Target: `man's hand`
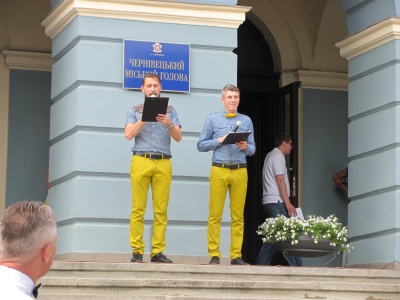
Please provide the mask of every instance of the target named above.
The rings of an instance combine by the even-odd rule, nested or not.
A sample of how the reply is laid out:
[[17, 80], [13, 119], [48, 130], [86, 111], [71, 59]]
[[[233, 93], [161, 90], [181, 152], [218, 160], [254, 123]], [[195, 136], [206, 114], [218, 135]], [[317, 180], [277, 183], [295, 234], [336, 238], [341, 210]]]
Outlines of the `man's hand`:
[[289, 217], [292, 217], [297, 216], [297, 212], [295, 207], [290, 203], [288, 203], [287, 205], [286, 203], [286, 208], [288, 212]]
[[247, 147], [247, 142], [245, 141], [238, 141], [240, 142], [236, 142], [235, 144], [239, 149], [243, 151], [247, 149], [248, 145]]
[[228, 134], [227, 134], [223, 136], [218, 139], [219, 144], [221, 145], [224, 140]]
[[173, 124], [172, 122], [167, 115], [163, 114], [158, 114], [156, 117], [156, 121], [163, 124], [166, 128], [167, 127]]

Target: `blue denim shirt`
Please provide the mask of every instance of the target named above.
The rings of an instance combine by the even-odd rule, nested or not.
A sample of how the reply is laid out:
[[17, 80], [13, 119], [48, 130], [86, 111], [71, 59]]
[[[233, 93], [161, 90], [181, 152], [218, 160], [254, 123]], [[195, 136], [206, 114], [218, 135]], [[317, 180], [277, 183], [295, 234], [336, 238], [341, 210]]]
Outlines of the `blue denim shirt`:
[[[224, 110], [210, 115], [207, 118], [204, 125], [197, 144], [198, 151], [205, 152], [213, 150], [212, 162], [241, 164], [246, 163], [246, 156], [252, 156], [255, 152], [256, 148], [254, 140], [253, 124], [250, 118], [245, 115], [237, 113], [237, 116], [233, 118], [225, 118], [226, 111]], [[236, 132], [247, 131], [253, 132], [247, 137], [248, 148], [242, 152], [235, 144], [219, 145], [218, 138], [225, 135], [235, 127], [237, 121], [241, 121], [243, 123]]]
[[[171, 137], [169, 132], [166, 127], [162, 124], [158, 122], [147, 122], [139, 133], [134, 139], [135, 143], [131, 150], [133, 152], [137, 151], [148, 152], [153, 152], [171, 155], [170, 147], [171, 141]], [[126, 124], [135, 123], [142, 118], [142, 111], [143, 105], [137, 105], [139, 106], [132, 107], [128, 110], [126, 118]], [[168, 106], [167, 112], [167, 116], [171, 119], [172, 123], [176, 126], [180, 125], [179, 119], [176, 111], [174, 107]]]

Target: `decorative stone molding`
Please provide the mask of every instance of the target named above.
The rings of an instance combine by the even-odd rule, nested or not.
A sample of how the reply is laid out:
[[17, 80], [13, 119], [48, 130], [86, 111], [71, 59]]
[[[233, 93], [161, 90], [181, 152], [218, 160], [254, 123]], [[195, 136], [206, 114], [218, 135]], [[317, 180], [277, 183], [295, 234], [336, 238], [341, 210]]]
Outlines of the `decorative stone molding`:
[[348, 75], [347, 73], [326, 72], [316, 71], [298, 70], [291, 72], [286, 72], [282, 73], [281, 82], [281, 86], [284, 86], [293, 82], [298, 81], [302, 81], [302, 88], [331, 90], [347, 91], [349, 82]]
[[53, 10], [41, 24], [45, 27], [45, 34], [53, 38], [78, 15], [95, 17], [154, 22], [170, 23], [190, 25], [211, 26], [217, 27], [236, 28], [245, 21], [245, 13], [249, 11], [251, 7], [233, 6], [204, 5], [163, 1], [143, 0], [64, 0]]
[[51, 71], [51, 68], [54, 62], [52, 58], [50, 53], [24, 52], [26, 51], [15, 51], [3, 50], [2, 52], [5, 61], [5, 65], [10, 69], [30, 70], [41, 71]]
[[391, 18], [383, 21], [368, 28], [345, 39], [334, 44], [340, 49], [340, 55], [348, 60], [360, 55], [373, 49], [389, 42], [396, 39], [400, 39], [400, 18]]

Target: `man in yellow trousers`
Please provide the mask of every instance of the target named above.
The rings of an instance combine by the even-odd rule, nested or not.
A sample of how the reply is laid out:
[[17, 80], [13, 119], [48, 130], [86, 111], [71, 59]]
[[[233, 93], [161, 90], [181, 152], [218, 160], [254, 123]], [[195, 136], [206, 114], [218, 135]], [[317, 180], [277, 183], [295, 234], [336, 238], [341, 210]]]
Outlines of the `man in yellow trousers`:
[[[254, 138], [252, 121], [248, 116], [238, 113], [237, 110], [240, 100], [240, 90], [235, 86], [229, 84], [223, 87], [221, 100], [224, 106], [223, 110], [210, 115], [206, 120], [199, 138], [197, 145], [198, 150], [202, 152], [213, 151], [212, 164], [210, 176], [210, 193], [208, 227], [208, 252], [211, 258], [209, 264], [219, 264], [221, 256], [219, 249], [220, 243], [220, 233], [221, 221], [226, 195], [229, 188], [231, 219], [231, 236], [230, 257], [232, 265], [244, 265], [248, 264], [242, 258], [241, 248], [242, 249], [244, 225], [244, 211], [247, 189], [247, 181], [248, 179], [246, 157], [254, 154], [256, 149]], [[227, 135], [231, 131], [249, 131], [252, 133], [245, 139], [232, 144], [224, 144], [223, 142]]]
[[[159, 114], [156, 118], [156, 122], [146, 122], [142, 121], [143, 103], [129, 109], [126, 117], [125, 136], [129, 141], [135, 138], [135, 143], [132, 149], [133, 154], [130, 168], [132, 191], [132, 210], [130, 220], [130, 244], [132, 248], [132, 262], [143, 262], [143, 257], [145, 246], [143, 241], [144, 223], [144, 215], [146, 209], [148, 190], [151, 183], [152, 189], [153, 211], [154, 212], [153, 231], [151, 253], [151, 262], [166, 263], [173, 263], [163, 253], [166, 247], [165, 235], [168, 220], [167, 213], [172, 175], [171, 153], [170, 149], [171, 137], [178, 142], [182, 139], [182, 135], [179, 120], [176, 110], [172, 106], [168, 106], [166, 114]], [[160, 78], [155, 74], [147, 74], [143, 79], [141, 89], [146, 97], [159, 97], [162, 88]]]

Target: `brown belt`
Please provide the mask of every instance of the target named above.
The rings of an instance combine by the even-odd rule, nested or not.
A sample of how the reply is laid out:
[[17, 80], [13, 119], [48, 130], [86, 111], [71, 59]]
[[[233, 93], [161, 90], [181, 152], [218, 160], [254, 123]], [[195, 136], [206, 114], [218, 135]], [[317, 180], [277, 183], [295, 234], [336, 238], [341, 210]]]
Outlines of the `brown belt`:
[[133, 156], [134, 155], [139, 156], [151, 159], [169, 159], [173, 156], [169, 155], [157, 153], [153, 153], [139, 152], [134, 152]]
[[213, 162], [212, 165], [213, 166], [234, 170], [243, 168], [247, 168], [247, 164], [233, 164], [221, 163]]

